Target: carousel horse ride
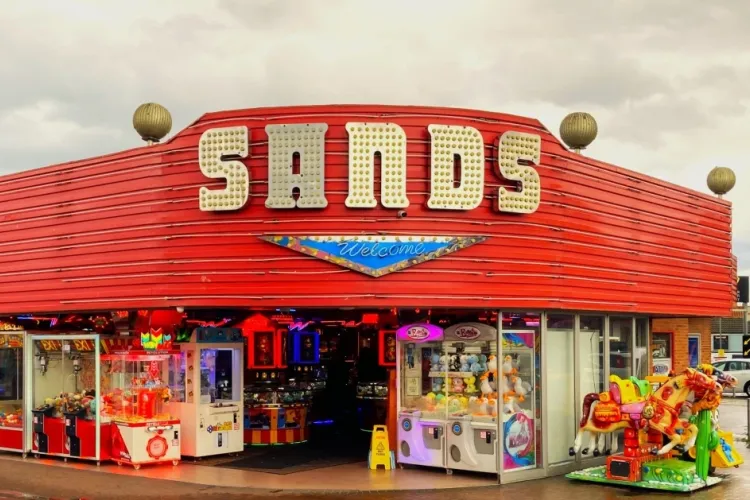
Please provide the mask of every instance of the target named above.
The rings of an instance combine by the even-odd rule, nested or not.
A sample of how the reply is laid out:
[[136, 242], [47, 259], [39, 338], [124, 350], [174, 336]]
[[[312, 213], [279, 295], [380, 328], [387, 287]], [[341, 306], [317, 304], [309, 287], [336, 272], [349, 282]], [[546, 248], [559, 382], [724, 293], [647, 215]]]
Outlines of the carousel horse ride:
[[[717, 467], [738, 467], [744, 460], [734, 448], [732, 434], [718, 430], [718, 409], [723, 392], [737, 384], [737, 380], [729, 374], [716, 370], [712, 365], [701, 365], [694, 369], [687, 369], [677, 376], [665, 377], [656, 376], [641, 380], [634, 377], [624, 380], [615, 375], [610, 376], [609, 392], [587, 394], [584, 398], [582, 417], [574, 444], [570, 449], [570, 456], [587, 455], [592, 448], [594, 456], [608, 455], [605, 466], [594, 467], [568, 474], [568, 478], [585, 481], [616, 484], [671, 491], [692, 491], [721, 482], [720, 478], [708, 475]], [[617, 450], [617, 437], [612, 433], [624, 429], [624, 450], [622, 454], [613, 455]], [[605, 444], [609, 435], [613, 448], [606, 449]], [[589, 447], [581, 448], [587, 435], [589, 439]]]

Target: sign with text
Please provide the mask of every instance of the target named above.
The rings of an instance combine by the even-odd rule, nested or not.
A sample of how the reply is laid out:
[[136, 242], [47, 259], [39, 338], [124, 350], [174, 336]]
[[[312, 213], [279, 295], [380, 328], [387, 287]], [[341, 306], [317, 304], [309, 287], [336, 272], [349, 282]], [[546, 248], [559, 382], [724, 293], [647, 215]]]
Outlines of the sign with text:
[[750, 277], [746, 276], [740, 276], [737, 280], [737, 295], [736, 302], [746, 304], [750, 301]]
[[379, 277], [426, 262], [471, 246], [487, 239], [482, 236], [379, 236], [265, 236], [261, 239], [334, 264], [374, 277]]

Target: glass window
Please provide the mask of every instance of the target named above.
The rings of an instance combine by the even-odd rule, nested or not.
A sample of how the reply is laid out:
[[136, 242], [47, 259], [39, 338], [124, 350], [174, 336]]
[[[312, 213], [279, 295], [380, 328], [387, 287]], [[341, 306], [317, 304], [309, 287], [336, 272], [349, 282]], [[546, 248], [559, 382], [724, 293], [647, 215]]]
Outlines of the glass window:
[[442, 329], [433, 327], [429, 325], [412, 325], [407, 329], [405, 334], [408, 338], [400, 339], [401, 361], [400, 373], [401, 377], [401, 412], [420, 412], [421, 419], [430, 420], [445, 420], [446, 416], [447, 402], [445, 396], [445, 381], [449, 369], [450, 359], [443, 349]]
[[700, 363], [700, 335], [691, 335], [688, 339], [688, 358], [689, 366], [693, 368], [697, 367]]
[[550, 438], [548, 442], [548, 460], [551, 465], [564, 463], [570, 461], [569, 446], [575, 440], [576, 430], [575, 385], [574, 375], [575, 371], [574, 319], [574, 315], [547, 314], [546, 346], [547, 352], [546, 358], [547, 382], [546, 388], [547, 400], [547, 434]]
[[654, 374], [659, 375], [666, 375], [673, 369], [672, 350], [672, 333], [664, 333], [654, 332], [652, 335], [652, 357]]
[[648, 336], [649, 330], [649, 322], [648, 318], [636, 318], [636, 342], [635, 373], [638, 378], [643, 379], [650, 374], [649, 357], [648, 349], [649, 345], [649, 340]]
[[723, 371], [726, 369], [726, 362], [719, 362], [717, 363], [713, 363], [713, 366], [717, 369]]
[[581, 316], [580, 321], [579, 357], [581, 362], [580, 379], [580, 394], [582, 399], [586, 394], [603, 392], [605, 388], [604, 357], [604, 318], [595, 316]]
[[[542, 389], [541, 384], [541, 313], [502, 313], [502, 353], [501, 376], [507, 386], [503, 391], [502, 454], [502, 464], [504, 472], [542, 467], [541, 454], [542, 449], [541, 404]], [[519, 397], [516, 387], [524, 389], [525, 396]]]
[[712, 340], [712, 351], [728, 350], [729, 345], [728, 336], [726, 335], [713, 335]]
[[742, 347], [742, 334], [732, 334], [728, 335], [727, 350], [730, 352], [742, 352], [743, 348]]
[[633, 353], [632, 336], [632, 318], [622, 317], [612, 317], [610, 320], [610, 332], [609, 336], [610, 356], [610, 374], [619, 376], [620, 378], [625, 379], [632, 376], [632, 357]]

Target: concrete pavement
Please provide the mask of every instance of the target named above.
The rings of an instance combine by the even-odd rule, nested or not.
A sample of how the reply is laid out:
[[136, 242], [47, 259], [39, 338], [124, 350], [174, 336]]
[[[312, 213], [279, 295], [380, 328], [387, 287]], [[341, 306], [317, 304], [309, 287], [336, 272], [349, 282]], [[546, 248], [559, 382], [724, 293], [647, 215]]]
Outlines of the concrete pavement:
[[[557, 500], [568, 497], [586, 498], [586, 500], [613, 500], [624, 496], [645, 499], [664, 499], [665, 494], [647, 491], [574, 482], [562, 478], [558, 478], [501, 486], [467, 490], [415, 491], [348, 494], [341, 495], [301, 492], [291, 494], [287, 492], [225, 488], [110, 474], [104, 472], [47, 466], [30, 461], [0, 460], [0, 489], [23, 492], [30, 495], [63, 499], [84, 498], [88, 500], [131, 498], [148, 499], [230, 499], [248, 498], [305, 499], [318, 500], [342, 497], [369, 500], [389, 499], [398, 500], [475, 500], [489, 496], [496, 500]], [[745, 468], [729, 471], [729, 479], [720, 485], [693, 494], [691, 498], [697, 500], [744, 500], [750, 493], [750, 476]]]

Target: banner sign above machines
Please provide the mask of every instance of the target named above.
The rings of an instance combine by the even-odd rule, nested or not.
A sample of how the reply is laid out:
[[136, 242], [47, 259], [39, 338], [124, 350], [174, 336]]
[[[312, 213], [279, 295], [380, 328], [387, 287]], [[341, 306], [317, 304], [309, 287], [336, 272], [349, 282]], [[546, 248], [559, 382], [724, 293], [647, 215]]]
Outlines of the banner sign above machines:
[[482, 236], [334, 236], [265, 236], [261, 239], [334, 264], [374, 277], [379, 277], [414, 266], [469, 247], [486, 239]]

